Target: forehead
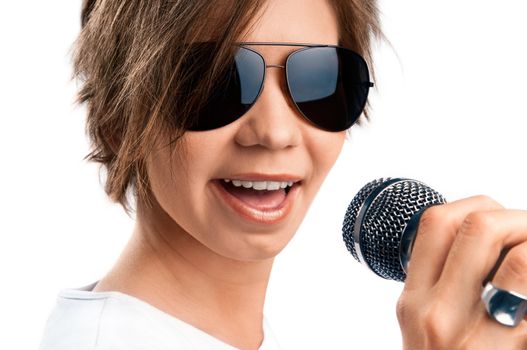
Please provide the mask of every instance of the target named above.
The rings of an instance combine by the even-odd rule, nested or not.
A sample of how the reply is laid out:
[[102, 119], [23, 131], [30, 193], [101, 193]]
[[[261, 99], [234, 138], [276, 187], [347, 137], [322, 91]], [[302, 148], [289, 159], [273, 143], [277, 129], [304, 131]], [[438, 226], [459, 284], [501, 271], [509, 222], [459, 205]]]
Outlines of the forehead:
[[[336, 13], [329, 0], [269, 0], [259, 13], [251, 22], [240, 41], [259, 42], [313, 43], [320, 44], [330, 44], [337, 45], [339, 41], [339, 28]], [[254, 48], [266, 58], [280, 57], [298, 49], [300, 47], [282, 46], [259, 46]]]
[[268, 0], [260, 13], [251, 21], [244, 39], [244, 41], [271, 41], [294, 42], [311, 42], [333, 44], [338, 43], [339, 30], [335, 11], [328, 0]]

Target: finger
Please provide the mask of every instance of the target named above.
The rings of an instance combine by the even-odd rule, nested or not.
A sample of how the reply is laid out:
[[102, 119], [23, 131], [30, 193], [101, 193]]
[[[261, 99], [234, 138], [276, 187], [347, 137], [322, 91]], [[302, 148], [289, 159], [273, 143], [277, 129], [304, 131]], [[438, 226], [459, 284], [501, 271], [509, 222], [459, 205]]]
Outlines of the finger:
[[472, 212], [485, 210], [502, 209], [503, 207], [496, 202], [489, 198], [484, 196], [476, 196], [441, 205], [431, 207], [424, 211], [420, 221], [418, 231], [412, 252], [405, 285], [406, 289], [417, 289], [421, 288], [428, 289], [437, 282], [442, 271], [444, 263], [456, 234], [459, 227], [467, 215]]
[[527, 242], [524, 242], [512, 248], [507, 254], [502, 263], [499, 267], [492, 281], [492, 283], [495, 287], [520, 294], [523, 296], [527, 296]]
[[[475, 212], [468, 215], [461, 225], [447, 257], [439, 282], [445, 290], [455, 296], [466, 295], [467, 291], [473, 291], [473, 302], [479, 302], [479, 293], [481, 292], [482, 284], [494, 266], [503, 248], [511, 248], [511, 251], [516, 249], [516, 246], [523, 245], [527, 240], [527, 212], [518, 210], [500, 210], [496, 211]], [[523, 273], [527, 275], [527, 271]]]

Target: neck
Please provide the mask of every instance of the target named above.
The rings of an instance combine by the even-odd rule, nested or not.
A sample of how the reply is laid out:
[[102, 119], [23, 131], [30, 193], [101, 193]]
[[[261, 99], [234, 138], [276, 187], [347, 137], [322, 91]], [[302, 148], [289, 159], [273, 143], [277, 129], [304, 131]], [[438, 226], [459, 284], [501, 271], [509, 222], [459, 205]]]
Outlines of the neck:
[[129, 242], [117, 263], [107, 276], [100, 281], [95, 290], [117, 290], [136, 297], [206, 332], [227, 343], [243, 349], [257, 349], [263, 338], [262, 322], [265, 294], [272, 266], [273, 259], [258, 261], [239, 261], [218, 254], [202, 244], [178, 225], [162, 210], [155, 207], [151, 209], [138, 208], [136, 226]]

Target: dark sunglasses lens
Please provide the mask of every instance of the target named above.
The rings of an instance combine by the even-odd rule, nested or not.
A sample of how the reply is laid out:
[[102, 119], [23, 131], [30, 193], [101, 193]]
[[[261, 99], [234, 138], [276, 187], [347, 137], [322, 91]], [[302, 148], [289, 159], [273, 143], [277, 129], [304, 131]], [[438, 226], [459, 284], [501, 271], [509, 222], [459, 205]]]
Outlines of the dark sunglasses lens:
[[292, 54], [287, 61], [287, 80], [292, 98], [305, 117], [318, 126], [329, 131], [342, 131], [352, 126], [361, 114], [367, 99], [369, 88], [369, 72], [365, 61], [361, 56], [347, 49], [332, 47], [314, 47], [298, 51]]
[[211, 93], [207, 100], [203, 105], [198, 114], [194, 117], [194, 121], [189, 130], [196, 131], [201, 131], [219, 128], [232, 123], [246, 113], [254, 103], [260, 92], [264, 78], [265, 64], [263, 58], [255, 52], [246, 48], [240, 47], [237, 51], [232, 62], [227, 68], [222, 77], [215, 83]]

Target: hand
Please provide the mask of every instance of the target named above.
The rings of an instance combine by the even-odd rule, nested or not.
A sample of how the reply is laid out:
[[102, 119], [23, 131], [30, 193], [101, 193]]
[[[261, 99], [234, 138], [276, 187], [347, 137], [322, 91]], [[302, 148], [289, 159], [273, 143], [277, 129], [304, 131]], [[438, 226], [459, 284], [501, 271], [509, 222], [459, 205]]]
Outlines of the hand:
[[491, 319], [487, 314], [481, 298], [483, 283], [495, 265], [503, 249], [510, 249], [492, 280], [495, 287], [515, 291], [527, 296], [527, 211], [507, 210], [488, 197], [478, 196], [427, 209], [422, 215], [408, 270], [405, 286], [397, 306], [397, 314], [402, 332], [404, 348], [408, 350], [443, 349], [447, 350], [468, 349], [486, 350], [527, 349], [527, 321], [523, 321], [515, 328], [506, 327]]

